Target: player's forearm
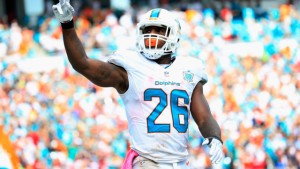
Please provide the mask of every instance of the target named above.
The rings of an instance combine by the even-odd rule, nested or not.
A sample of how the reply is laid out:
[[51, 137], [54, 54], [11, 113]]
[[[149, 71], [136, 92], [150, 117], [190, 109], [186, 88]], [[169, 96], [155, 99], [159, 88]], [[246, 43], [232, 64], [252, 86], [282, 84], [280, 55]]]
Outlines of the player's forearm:
[[211, 113], [209, 105], [206, 99], [203, 94], [203, 90], [202, 85], [199, 84], [196, 89], [195, 89], [192, 97], [191, 108], [191, 112], [194, 120], [198, 126], [199, 129], [204, 138], [211, 137], [218, 137], [220, 140], [221, 138], [221, 133], [219, 125], [213, 117]]
[[74, 28], [69, 28], [71, 29], [63, 29], [63, 39], [65, 47], [66, 52], [69, 60], [72, 66], [76, 71], [80, 72], [86, 68], [87, 62], [87, 56], [83, 46], [77, 35], [77, 34]]
[[196, 122], [198, 126], [200, 131], [204, 138], [211, 137], [219, 137], [217, 138], [221, 139], [221, 131], [219, 126], [215, 119], [211, 116], [207, 117], [207, 118], [200, 121]]

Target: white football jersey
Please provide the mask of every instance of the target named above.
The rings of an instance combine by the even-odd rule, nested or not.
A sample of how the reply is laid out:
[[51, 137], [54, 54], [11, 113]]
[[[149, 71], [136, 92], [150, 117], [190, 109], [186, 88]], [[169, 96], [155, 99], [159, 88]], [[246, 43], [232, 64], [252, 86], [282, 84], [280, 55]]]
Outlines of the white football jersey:
[[157, 162], [165, 162], [169, 163], [178, 162], [186, 159], [188, 155], [187, 147], [188, 137], [188, 126], [190, 114], [190, 105], [192, 93], [198, 82], [206, 83], [207, 77], [204, 71], [204, 67], [201, 61], [197, 59], [189, 57], [177, 57], [173, 63], [169, 67], [165, 68], [153, 61], [147, 59], [139, 53], [135, 51], [126, 50], [114, 53], [108, 60], [108, 62], [122, 67], [127, 71], [129, 83], [129, 89], [121, 96], [125, 105], [128, 121], [128, 127], [130, 135], [130, 140], [131, 148], [137, 152], [142, 156]]

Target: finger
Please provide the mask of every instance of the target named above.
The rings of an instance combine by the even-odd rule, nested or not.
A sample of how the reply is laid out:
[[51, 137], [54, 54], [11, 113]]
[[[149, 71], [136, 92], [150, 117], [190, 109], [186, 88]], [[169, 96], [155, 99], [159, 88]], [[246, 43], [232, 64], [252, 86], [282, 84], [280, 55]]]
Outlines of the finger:
[[210, 158], [211, 162], [215, 164], [217, 159], [218, 154], [216, 153], [214, 154], [212, 154]]
[[222, 157], [222, 152], [220, 150], [216, 152], [213, 160], [216, 165], [217, 163], [218, 165], [219, 161], [221, 161]]
[[59, 5], [53, 5], [52, 8], [54, 11], [60, 13], [58, 14], [63, 14], [62, 10]]
[[59, 0], [60, 5], [63, 6], [66, 2], [66, 0]]
[[223, 153], [221, 153], [219, 157], [216, 161], [216, 163], [220, 163], [223, 159], [224, 157]]
[[57, 8], [56, 8], [59, 13], [59, 14], [63, 14], [63, 12], [61, 6], [62, 5], [57, 5]]
[[71, 12], [74, 13], [75, 11], [73, 7], [68, 3], [68, 7]]
[[218, 158], [217, 163], [220, 163], [224, 158], [224, 154], [222, 150], [220, 151], [219, 160]]
[[211, 155], [215, 154], [216, 150], [216, 148], [217, 148], [215, 144], [212, 144], [211, 149], [210, 147], [209, 154]]
[[217, 164], [216, 161], [216, 156], [214, 156], [210, 158], [212, 164]]

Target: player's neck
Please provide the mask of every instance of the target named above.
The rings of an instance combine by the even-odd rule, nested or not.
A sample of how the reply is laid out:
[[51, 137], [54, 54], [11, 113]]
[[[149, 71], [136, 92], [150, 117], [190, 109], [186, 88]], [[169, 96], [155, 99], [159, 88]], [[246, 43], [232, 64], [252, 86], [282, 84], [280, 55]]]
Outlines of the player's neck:
[[161, 64], [168, 64], [172, 63], [172, 60], [171, 55], [164, 55], [166, 56], [162, 56], [161, 58], [154, 60], [156, 63]]

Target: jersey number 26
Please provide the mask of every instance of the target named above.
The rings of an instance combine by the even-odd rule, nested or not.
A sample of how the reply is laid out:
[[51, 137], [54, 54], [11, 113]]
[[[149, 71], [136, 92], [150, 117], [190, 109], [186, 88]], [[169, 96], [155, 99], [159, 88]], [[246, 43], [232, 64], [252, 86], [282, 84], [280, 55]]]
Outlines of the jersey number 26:
[[[151, 133], [166, 133], [170, 132], [170, 124], [156, 124], [155, 121], [160, 115], [166, 107], [170, 104], [170, 108], [172, 116], [173, 124], [174, 128], [180, 133], [184, 133], [187, 131], [188, 125], [188, 114], [189, 116], [188, 110], [186, 106], [179, 106], [178, 101], [180, 98], [184, 100], [184, 104], [188, 105], [189, 103], [189, 97], [186, 91], [176, 89], [171, 91], [170, 96], [170, 102], [168, 102], [168, 95], [161, 89], [154, 88], [150, 88], [145, 91], [144, 96], [144, 100], [147, 101], [152, 101], [153, 96], [154, 97], [158, 97], [159, 98], [159, 102], [157, 105], [148, 117], [147, 120], [147, 124], [148, 132]], [[180, 124], [180, 115], [183, 116], [184, 122]]]

